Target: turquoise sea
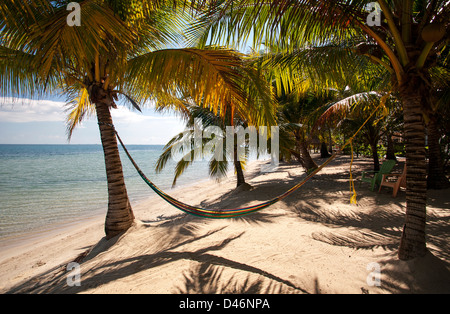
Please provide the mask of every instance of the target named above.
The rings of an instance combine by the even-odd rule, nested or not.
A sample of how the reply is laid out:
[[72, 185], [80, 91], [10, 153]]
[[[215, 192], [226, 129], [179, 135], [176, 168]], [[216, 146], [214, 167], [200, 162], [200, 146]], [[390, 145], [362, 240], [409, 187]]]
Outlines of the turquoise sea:
[[[44, 232], [58, 225], [77, 222], [90, 217], [102, 214], [106, 215], [107, 203], [107, 186], [102, 145], [0, 145], [0, 245], [25, 234]], [[129, 145], [127, 148], [144, 173], [158, 186], [169, 192], [172, 186], [174, 163], [168, 165], [162, 173], [156, 174], [154, 170], [156, 161], [162, 151], [163, 145]], [[122, 150], [121, 156], [128, 193], [132, 204], [149, 198], [156, 194], [144, 183]], [[208, 177], [207, 162], [194, 162], [177, 182], [177, 187], [195, 183]]]

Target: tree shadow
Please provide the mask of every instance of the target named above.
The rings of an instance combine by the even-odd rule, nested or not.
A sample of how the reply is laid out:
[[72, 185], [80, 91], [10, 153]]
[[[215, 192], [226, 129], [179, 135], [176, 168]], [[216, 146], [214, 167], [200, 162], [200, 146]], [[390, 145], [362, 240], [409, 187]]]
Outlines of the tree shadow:
[[[373, 249], [380, 246], [386, 250], [393, 250], [397, 249], [400, 241], [403, 225], [405, 221], [405, 215], [404, 210], [397, 210], [393, 211], [385, 210], [382, 207], [367, 211], [355, 211], [351, 213], [342, 213], [328, 210], [327, 208], [318, 208], [308, 202], [304, 202], [303, 206], [298, 205], [294, 205], [294, 212], [301, 218], [307, 221], [323, 224], [335, 230], [320, 232], [312, 232], [313, 239], [337, 246], [343, 246], [358, 249]], [[449, 263], [450, 259], [450, 246], [448, 240], [450, 236], [450, 225], [448, 220], [448, 216], [441, 216], [428, 213], [427, 219], [427, 242], [430, 250], [438, 257]]]
[[374, 210], [367, 213], [363, 212], [343, 213], [328, 211], [325, 209], [311, 209], [311, 207], [306, 206], [301, 208], [295, 208], [295, 211], [300, 218], [316, 223], [320, 223], [336, 230], [321, 232], [312, 232], [313, 239], [337, 246], [344, 246], [356, 249], [372, 249], [376, 247], [382, 247], [388, 250], [394, 250], [398, 245], [401, 234], [401, 227], [404, 221], [404, 214], [397, 211], [393, 212], [379, 211]]
[[408, 261], [401, 261], [395, 256], [391, 256], [380, 262], [381, 268], [381, 287], [386, 291], [393, 293], [416, 294], [427, 294], [442, 293], [446, 294], [450, 293], [450, 274], [449, 265], [432, 253], [428, 251], [425, 256]]
[[[144, 254], [118, 260], [111, 262], [105, 262], [94, 266], [83, 272], [82, 276], [82, 282], [80, 286], [68, 286], [66, 282], [67, 273], [65, 265], [59, 267], [46, 272], [10, 289], [7, 293], [79, 293], [84, 291], [131, 275], [146, 270], [179, 260], [184, 259], [190, 259], [194, 256], [201, 256], [212, 251], [217, 251], [223, 248], [231, 242], [244, 234], [244, 232], [236, 236], [229, 237], [216, 244], [204, 247], [194, 251], [184, 251], [180, 252], [172, 251], [184, 246], [206, 238], [224, 229], [224, 227], [204, 233], [200, 235], [192, 236], [192, 232], [189, 231], [189, 227], [180, 228], [180, 232], [171, 238], [167, 236], [165, 246], [158, 246], [160, 250], [148, 254]], [[120, 241], [120, 236], [117, 236], [109, 240], [103, 239], [95, 246], [85, 260], [81, 263], [81, 268], [96, 256], [101, 253], [106, 251]]]
[[307, 293], [306, 291], [295, 286], [290, 282], [274, 276], [268, 276], [268, 274], [256, 268], [242, 267], [251, 272], [244, 278], [236, 278], [236, 274], [228, 275], [224, 274], [226, 267], [221, 264], [214, 264], [201, 262], [184, 273], [183, 283], [176, 289], [176, 293], [185, 294], [292, 294]]
[[[242, 236], [245, 232], [229, 237], [213, 244], [208, 244], [196, 249], [189, 250], [185, 247], [195, 242], [205, 239], [227, 227], [223, 227], [197, 235], [193, 226], [178, 226], [180, 230], [174, 236], [160, 241], [165, 245], [156, 245], [157, 251], [124, 258], [118, 260], [89, 263], [94, 257], [111, 247], [120, 240], [120, 236], [107, 241], [102, 239], [81, 264], [81, 286], [68, 286], [67, 281], [68, 271], [64, 265], [37, 276], [10, 289], [7, 293], [26, 293], [35, 294], [46, 293], [69, 294], [83, 292], [147, 270], [182, 260], [194, 261], [204, 265], [218, 266], [246, 273], [255, 274], [282, 285], [298, 291], [305, 292], [290, 281], [269, 273], [259, 268], [216, 255], [213, 253], [221, 250], [234, 241]], [[167, 228], [176, 226], [167, 226], [159, 228]], [[255, 284], [253, 291], [259, 285]]]
[[176, 214], [168, 216], [167, 216], [163, 214], [156, 217], [156, 219], [152, 219], [151, 221], [150, 219], [144, 220], [146, 219], [142, 220], [141, 221], [146, 224], [154, 223], [167, 222], [167, 221], [171, 222], [178, 219], [186, 216], [186, 214], [182, 213], [178, 213], [180, 214]]

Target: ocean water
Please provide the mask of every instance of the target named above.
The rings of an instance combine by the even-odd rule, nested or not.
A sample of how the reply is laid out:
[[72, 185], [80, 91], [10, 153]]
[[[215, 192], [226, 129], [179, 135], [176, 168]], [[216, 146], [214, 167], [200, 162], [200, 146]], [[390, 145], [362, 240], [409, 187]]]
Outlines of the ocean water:
[[[0, 145], [0, 245], [25, 234], [45, 232], [61, 224], [72, 223], [101, 214], [106, 215], [107, 205], [107, 186], [102, 145]], [[126, 147], [139, 166], [150, 179], [161, 188], [170, 193], [172, 185], [174, 164], [172, 160], [162, 173], [156, 174], [154, 170], [157, 159], [162, 151], [163, 145], [130, 145]], [[138, 174], [123, 151], [121, 149], [121, 158], [128, 193], [132, 204], [156, 195]], [[194, 183], [204, 179], [208, 178], [207, 162], [198, 161], [193, 163], [180, 178], [177, 183], [177, 187]]]

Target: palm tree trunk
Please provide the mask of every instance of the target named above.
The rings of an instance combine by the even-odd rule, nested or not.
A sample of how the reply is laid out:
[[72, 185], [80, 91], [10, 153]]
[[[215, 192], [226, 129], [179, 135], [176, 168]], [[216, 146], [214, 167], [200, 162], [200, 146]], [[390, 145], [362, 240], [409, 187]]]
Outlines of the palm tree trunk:
[[450, 185], [449, 181], [445, 175], [444, 166], [442, 158], [440, 146], [439, 141], [440, 135], [437, 122], [437, 118], [435, 114], [430, 115], [430, 119], [428, 125], [428, 143], [429, 151], [428, 172], [427, 185], [429, 189], [444, 189], [449, 187]]
[[236, 187], [238, 187], [246, 183], [242, 167], [237, 155], [237, 148], [235, 145], [234, 154], [234, 165], [236, 173], [237, 179], [237, 183]]
[[371, 148], [372, 152], [374, 167], [374, 171], [378, 171], [380, 170], [380, 166], [378, 154], [378, 148], [376, 143], [370, 143]]
[[134, 217], [129, 200], [125, 184], [120, 156], [115, 132], [112, 126], [112, 119], [108, 105], [104, 103], [96, 102], [96, 109], [104, 155], [108, 186], [108, 209], [105, 224], [105, 231], [107, 239], [111, 238], [127, 230], [133, 224]]
[[300, 150], [303, 161], [303, 164], [307, 171], [311, 170], [312, 169], [317, 169], [318, 167], [317, 165], [312, 158], [308, 150], [306, 142], [303, 141], [299, 146], [300, 146]]
[[406, 260], [425, 255], [427, 250], [426, 245], [426, 195], [427, 191], [426, 170], [425, 135], [425, 128], [423, 119], [420, 89], [413, 85], [411, 80], [404, 80], [412, 85], [409, 86], [401, 86], [400, 92], [400, 96], [403, 106], [406, 156], [407, 175], [406, 176], [406, 217], [400, 244], [398, 255], [401, 260]]
[[320, 158], [327, 158], [331, 156], [328, 151], [328, 150], [327, 146], [325, 142], [323, 142], [321, 143], [320, 154], [321, 154]]
[[387, 135], [387, 146], [386, 155], [386, 159], [391, 160], [397, 160], [395, 153], [394, 141], [393, 140], [392, 135], [393, 134], [389, 133]]
[[246, 183], [245, 180], [244, 174], [242, 168], [240, 161], [236, 161], [234, 162], [237, 178], [237, 187], [238, 187]]

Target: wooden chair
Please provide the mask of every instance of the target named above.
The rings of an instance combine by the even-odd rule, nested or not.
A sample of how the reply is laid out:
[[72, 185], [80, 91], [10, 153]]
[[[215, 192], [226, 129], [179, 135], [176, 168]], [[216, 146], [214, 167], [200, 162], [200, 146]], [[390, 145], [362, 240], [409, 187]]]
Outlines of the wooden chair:
[[396, 197], [398, 192], [399, 188], [402, 187], [406, 188], [406, 162], [402, 173], [401, 173], [384, 174], [381, 181], [378, 192], [380, 192], [382, 187], [384, 186], [388, 187], [393, 188], [393, 197]]
[[[383, 162], [381, 166], [379, 171], [366, 171], [362, 172], [361, 182], [365, 182], [370, 183], [371, 187], [370, 186], [371, 191], [374, 191], [376, 185], [379, 186], [382, 180], [383, 175], [385, 174], [389, 174], [392, 170], [395, 165], [396, 161], [394, 160], [385, 160], [387, 161]], [[373, 175], [372, 177], [366, 175], [370, 173], [374, 174]]]

